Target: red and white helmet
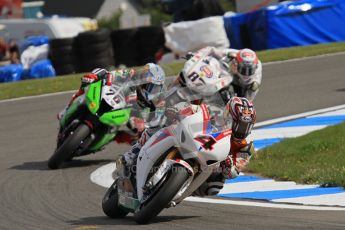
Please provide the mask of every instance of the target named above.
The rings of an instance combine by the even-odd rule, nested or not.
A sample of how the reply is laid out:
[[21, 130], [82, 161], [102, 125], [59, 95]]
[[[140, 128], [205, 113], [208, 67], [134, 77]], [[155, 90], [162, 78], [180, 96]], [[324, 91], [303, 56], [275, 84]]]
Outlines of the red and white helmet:
[[231, 116], [233, 121], [232, 126], [232, 132], [234, 137], [238, 139], [243, 139], [247, 137], [250, 133], [253, 126], [256, 120], [256, 111], [253, 106], [253, 105], [248, 99], [244, 98], [237, 97], [233, 97], [228, 102], [226, 107], [226, 111], [228, 111]]
[[250, 76], [254, 75], [256, 70], [258, 67], [258, 62], [259, 62], [258, 58], [256, 54], [253, 50], [247, 49], [241, 49], [243, 50], [239, 50], [236, 56], [237, 66], [237, 71], [239, 75], [243, 78], [250, 78]]

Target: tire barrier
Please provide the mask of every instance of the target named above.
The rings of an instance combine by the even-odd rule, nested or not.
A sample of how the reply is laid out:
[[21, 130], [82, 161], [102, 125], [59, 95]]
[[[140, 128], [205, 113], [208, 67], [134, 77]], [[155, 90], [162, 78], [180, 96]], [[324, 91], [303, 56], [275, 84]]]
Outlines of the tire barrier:
[[115, 64], [118, 65], [123, 64], [127, 66], [132, 66], [141, 65], [145, 64], [149, 62], [155, 62], [155, 55], [158, 50], [164, 47], [165, 42], [163, 29], [161, 27], [149, 26], [147, 27], [141, 27], [133, 29], [116, 30], [111, 33], [111, 39], [113, 46], [114, 50]]
[[110, 31], [106, 29], [99, 29], [99, 30], [80, 33], [75, 39], [75, 45], [77, 53], [78, 59], [77, 65], [78, 67], [78, 72], [86, 72], [91, 71], [96, 68], [108, 68], [114, 64], [113, 50], [112, 45], [110, 38]]
[[58, 76], [79, 72], [89, 72], [96, 68], [108, 68], [114, 65], [118, 65], [123, 64], [127, 66], [136, 66], [145, 64], [149, 62], [155, 62], [155, 55], [159, 49], [163, 48], [165, 42], [163, 29], [161, 27], [150, 26], [131, 29], [116, 30], [111, 32], [106, 29], [101, 29], [94, 31], [83, 32], [74, 38], [51, 39], [49, 42], [49, 57]]
[[121, 30], [118, 30], [112, 31], [111, 36], [111, 40], [113, 45], [113, 49], [115, 61], [115, 65], [118, 65], [123, 64], [127, 66], [134, 66], [139, 65], [140, 60], [139, 47], [138, 40], [136, 35], [138, 30], [136, 29], [125, 29]]
[[72, 38], [65, 38], [61, 39], [51, 39], [49, 42], [49, 58], [51, 61], [57, 74], [58, 75], [62, 75], [74, 73], [76, 72], [76, 52], [74, 46], [75, 40]]
[[164, 32], [162, 28], [162, 27], [149, 26], [147, 27], [142, 27], [138, 28], [137, 36], [138, 38], [139, 52], [140, 56], [140, 60], [139, 64], [141, 65], [145, 64], [149, 62], [155, 62], [155, 55], [157, 51], [164, 47], [165, 40], [164, 36]]

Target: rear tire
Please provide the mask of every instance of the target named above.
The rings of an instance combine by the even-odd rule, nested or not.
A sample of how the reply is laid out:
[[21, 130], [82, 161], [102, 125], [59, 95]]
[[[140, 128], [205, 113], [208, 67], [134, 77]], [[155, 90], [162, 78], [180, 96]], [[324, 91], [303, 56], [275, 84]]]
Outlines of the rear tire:
[[118, 202], [117, 182], [116, 179], [115, 181], [107, 190], [103, 198], [102, 203], [102, 207], [103, 211], [108, 217], [113, 218], [124, 218], [128, 213], [119, 207]]
[[57, 169], [63, 162], [72, 157], [73, 152], [77, 149], [82, 141], [89, 135], [90, 135], [90, 129], [87, 125], [83, 124], [80, 124], [74, 131], [71, 135], [67, 137], [61, 145], [54, 153], [48, 161], [48, 167], [51, 169]]
[[182, 187], [184, 183], [185, 183], [189, 176], [186, 168], [182, 166], [177, 164], [172, 169], [168, 178], [161, 187], [148, 203], [143, 206], [140, 211], [134, 214], [135, 221], [139, 224], [146, 224], [155, 217], [171, 202], [174, 197]]

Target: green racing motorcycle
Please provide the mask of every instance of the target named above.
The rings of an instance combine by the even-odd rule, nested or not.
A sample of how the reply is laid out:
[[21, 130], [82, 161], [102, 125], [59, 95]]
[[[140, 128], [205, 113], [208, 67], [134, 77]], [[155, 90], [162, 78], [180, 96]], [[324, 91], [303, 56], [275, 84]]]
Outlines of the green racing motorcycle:
[[63, 162], [70, 160], [74, 157], [82, 156], [99, 151], [107, 144], [114, 139], [120, 127], [128, 122], [131, 114], [132, 107], [129, 101], [134, 97], [130, 93], [130, 88], [128, 84], [120, 82], [116, 82], [111, 84], [107, 84], [106, 80], [100, 80], [90, 84], [85, 89], [85, 93], [74, 100], [60, 121], [60, 132], [57, 143], [57, 147], [54, 153], [47, 162], [50, 169], [56, 169], [60, 167]]

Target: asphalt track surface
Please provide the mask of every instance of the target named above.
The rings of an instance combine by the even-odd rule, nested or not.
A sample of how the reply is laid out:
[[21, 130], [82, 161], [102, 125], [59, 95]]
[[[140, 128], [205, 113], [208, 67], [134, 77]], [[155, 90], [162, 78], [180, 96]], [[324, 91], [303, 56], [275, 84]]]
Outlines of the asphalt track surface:
[[[149, 225], [137, 227], [130, 216], [122, 220], [113, 220], [104, 216], [101, 207], [101, 202], [105, 189], [92, 183], [89, 178], [90, 173], [100, 166], [113, 160], [119, 154], [125, 151], [129, 146], [112, 144], [108, 146], [107, 150], [95, 155], [83, 157], [66, 164], [64, 168], [59, 170], [47, 170], [46, 161], [54, 150], [57, 131], [56, 113], [69, 101], [70, 95], [53, 96], [0, 103], [0, 229], [164, 229], [299, 229], [345, 229], [345, 213], [341, 211], [312, 211], [226, 205], [185, 202], [176, 207], [165, 210]], [[345, 103], [345, 54], [322, 58], [318, 58], [265, 65], [263, 85], [256, 100], [259, 121], [339, 105]]]

